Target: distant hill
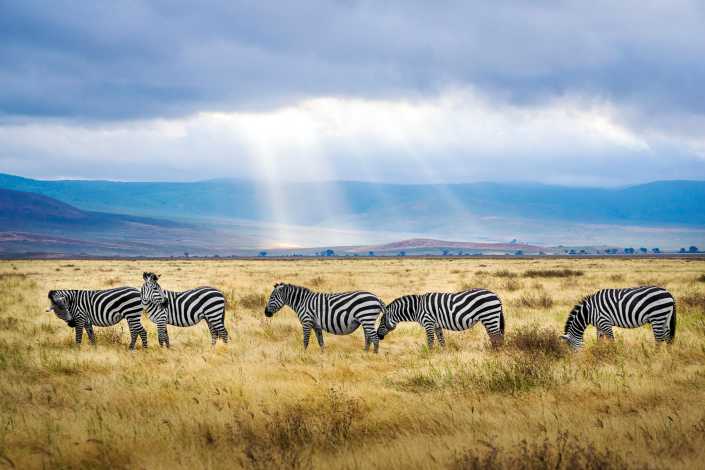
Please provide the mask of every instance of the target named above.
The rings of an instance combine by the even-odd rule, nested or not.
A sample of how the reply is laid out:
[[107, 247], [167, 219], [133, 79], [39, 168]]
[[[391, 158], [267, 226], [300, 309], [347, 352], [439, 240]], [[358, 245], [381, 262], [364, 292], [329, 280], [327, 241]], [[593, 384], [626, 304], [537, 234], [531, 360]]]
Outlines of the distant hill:
[[82, 210], [52, 198], [29, 192], [0, 189], [0, 223], [3, 230], [28, 230], [47, 229], [62, 230], [69, 233], [76, 230], [109, 231], [124, 230], [137, 224], [147, 227], [183, 227], [183, 224], [165, 220], [88, 211]]
[[0, 188], [28, 191], [51, 197], [85, 210], [122, 213], [156, 217], [218, 217], [276, 222], [285, 211], [289, 223], [336, 223], [346, 220], [373, 227], [390, 219], [394, 225], [399, 219], [423, 220], [424, 225], [444, 224], [445, 219], [465, 212], [481, 217], [513, 217], [559, 221], [645, 225], [650, 224], [672, 224], [705, 227], [705, 181], [663, 181], [621, 188], [597, 188], [515, 183], [490, 183], [405, 185], [378, 183], [338, 182], [283, 183], [273, 188], [259, 182], [224, 179], [187, 183], [86, 181], [68, 180], [54, 181], [34, 180], [0, 173]]
[[401, 252], [408, 254], [457, 254], [461, 253], [468, 254], [473, 254], [480, 253], [484, 254], [501, 253], [512, 253], [520, 251], [526, 254], [537, 254], [546, 250], [542, 247], [520, 243], [484, 243], [449, 241], [421, 238], [417, 238], [384, 244], [356, 247], [346, 250], [347, 252], [365, 254], [372, 252], [378, 255], [395, 255]]
[[14, 253], [19, 254], [40, 253], [48, 257], [66, 254], [115, 255], [133, 256], [138, 255], [162, 255], [180, 250], [179, 238], [185, 236], [193, 238], [204, 235], [191, 226], [166, 220], [82, 210], [52, 198], [28, 192], [0, 189], [0, 254]]
[[[171, 240], [177, 253], [182, 249], [232, 253], [245, 248], [283, 246], [365, 246], [373, 243], [425, 238], [436, 240], [472, 240], [482, 243], [504, 243], [516, 238], [531, 246], [567, 245], [592, 246], [601, 245], [672, 248], [705, 244], [705, 185], [703, 181], [664, 181], [619, 188], [597, 188], [517, 183], [419, 184], [399, 184], [348, 182], [281, 183], [275, 186], [261, 182], [226, 179], [182, 183], [164, 182], [60, 181], [35, 180], [0, 173], [0, 189], [34, 193], [38, 196], [18, 204], [16, 200], [1, 210], [6, 229], [34, 233], [38, 230], [54, 230], [51, 235], [74, 235], [70, 227], [81, 227], [75, 234], [86, 240], [95, 235], [144, 240], [161, 238]], [[445, 249], [480, 250], [484, 248], [449, 246]], [[39, 196], [53, 199], [50, 204]]]

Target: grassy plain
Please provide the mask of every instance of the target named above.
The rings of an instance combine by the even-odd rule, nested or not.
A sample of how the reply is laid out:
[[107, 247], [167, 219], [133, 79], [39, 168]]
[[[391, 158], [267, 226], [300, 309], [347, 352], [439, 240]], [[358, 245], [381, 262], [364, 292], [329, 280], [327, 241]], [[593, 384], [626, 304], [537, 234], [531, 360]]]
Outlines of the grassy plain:
[[[259, 468], [283, 467], [376, 468], [703, 468], [705, 460], [705, 261], [641, 259], [576, 260], [488, 259], [428, 260], [407, 259], [258, 261], [0, 261], [0, 467], [91, 468]], [[321, 353], [313, 341], [307, 353], [302, 350], [300, 326], [293, 312], [287, 308], [268, 321], [263, 314], [264, 301], [275, 281], [295, 282], [322, 291], [364, 289], [376, 292], [387, 302], [404, 293], [484, 287], [497, 291], [506, 306], [507, 340], [501, 351], [493, 351], [483, 329], [446, 334], [447, 349], [427, 351], [420, 326], [400, 326], [381, 343], [380, 354], [364, 353], [361, 329], [350, 336], [326, 335], [327, 349]], [[129, 353], [127, 325], [97, 330], [98, 345], [74, 347], [72, 331], [51, 313], [45, 313], [49, 288], [103, 288], [139, 284], [144, 270], [159, 272], [163, 288], [180, 289], [209, 284], [224, 290], [228, 301], [227, 323], [233, 342], [212, 348], [205, 323], [189, 329], [170, 328], [171, 350], [158, 348], [154, 326], [145, 318], [151, 348]], [[568, 311], [581, 296], [599, 288], [655, 284], [671, 289], [678, 302], [678, 329], [675, 345], [656, 347], [650, 329], [617, 330], [615, 344], [596, 344], [594, 329], [588, 329], [586, 350], [570, 354], [557, 339]]]

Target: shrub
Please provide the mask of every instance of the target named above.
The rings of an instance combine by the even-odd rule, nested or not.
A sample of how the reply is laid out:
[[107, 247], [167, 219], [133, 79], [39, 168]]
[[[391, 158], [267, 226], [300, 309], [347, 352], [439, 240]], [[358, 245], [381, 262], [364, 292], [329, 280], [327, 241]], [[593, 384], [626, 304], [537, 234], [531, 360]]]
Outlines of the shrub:
[[696, 282], [698, 282], [705, 283], [705, 274], [702, 274], [696, 278]]
[[506, 269], [502, 270], [498, 270], [491, 274], [495, 277], [506, 278], [514, 278], [518, 276], [517, 274], [513, 272]]
[[561, 278], [582, 276], [584, 273], [583, 271], [567, 269], [544, 269], [540, 270], [528, 270], [524, 273], [524, 277], [533, 278]]
[[508, 335], [507, 340], [507, 346], [522, 352], [537, 354], [544, 354], [556, 357], [560, 357], [564, 356], [568, 353], [568, 349], [561, 341], [559, 337], [560, 333], [552, 329], [535, 325], [530, 325], [522, 327]]
[[493, 358], [484, 362], [479, 370], [472, 373], [472, 380], [478, 388], [485, 391], [512, 394], [527, 391], [537, 387], [547, 387], [556, 384], [551, 361], [547, 360], [541, 356], [524, 357], [520, 356], [512, 356], [508, 358]]
[[677, 299], [678, 304], [684, 306], [688, 308], [698, 308], [705, 309], [705, 294], [698, 291], [690, 291], [685, 294], [681, 296]]
[[535, 309], [538, 308], [548, 309], [552, 307], [554, 303], [552, 297], [545, 292], [539, 292], [535, 293], [525, 293], [519, 298], [514, 301], [515, 306], [524, 307]]
[[314, 288], [319, 288], [324, 285], [326, 281], [325, 280], [324, 278], [320, 276], [316, 276], [308, 281], [308, 285]]
[[507, 290], [511, 292], [515, 291], [522, 288], [523, 284], [515, 278], [514, 277], [510, 277], [505, 279], [503, 287]]
[[267, 301], [267, 297], [263, 294], [259, 293], [251, 293], [247, 294], [240, 298], [239, 304], [242, 308], [255, 311], [264, 309]]
[[487, 448], [483, 451], [472, 449], [456, 454], [449, 468], [460, 470], [489, 470], [509, 468], [524, 470], [541, 470], [554, 469], [558, 470], [577, 469], [619, 469], [630, 468], [627, 462], [618, 454], [607, 448], [598, 447], [583, 438], [578, 438], [566, 432], [561, 432], [555, 437], [551, 438], [547, 437], [541, 442], [528, 443], [525, 439], [510, 449], [500, 448], [488, 442], [482, 442]]

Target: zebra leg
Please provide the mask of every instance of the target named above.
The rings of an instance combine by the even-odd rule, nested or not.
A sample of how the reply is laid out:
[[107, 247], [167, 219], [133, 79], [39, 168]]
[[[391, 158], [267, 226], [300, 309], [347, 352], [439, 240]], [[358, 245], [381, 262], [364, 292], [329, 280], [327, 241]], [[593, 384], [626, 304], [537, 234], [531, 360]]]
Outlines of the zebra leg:
[[426, 333], [427, 339], [427, 344], [429, 349], [432, 349], [434, 344], [434, 325], [430, 323], [425, 323], [421, 325], [424, 327]]
[[142, 338], [143, 347], [146, 347], [146, 332], [142, 326], [138, 318], [134, 319], [129, 317], [127, 320], [131, 338], [129, 348], [130, 350], [134, 350], [136, 342], [138, 335], [141, 336], [144, 332], [144, 336]]
[[440, 325], [436, 325], [435, 330], [435, 334], [438, 340], [438, 342], [442, 348], [445, 348], [445, 341], [442, 327]]
[[320, 328], [314, 328], [314, 329], [319, 346], [321, 350], [324, 350], [324, 343], [322, 329]]
[[363, 330], [365, 334], [365, 343], [366, 341], [365, 351], [369, 351], [369, 345], [370, 341], [374, 346], [373, 350], [375, 354], [378, 353], [379, 345], [379, 338], [376, 331], [374, 321], [370, 323], [362, 323]]
[[660, 320], [651, 323], [654, 336], [657, 343], [666, 342], [670, 337], [670, 333], [666, 325], [666, 321]]
[[165, 322], [157, 324], [158, 333], [159, 345], [161, 346], [165, 346], [169, 349], [169, 341], [167, 329], [166, 322]]
[[229, 335], [224, 325], [218, 331], [218, 335], [225, 344], [227, 344], [229, 340]]
[[84, 325], [82, 320], [78, 320], [75, 326], [75, 339], [76, 345], [80, 346], [82, 342], [83, 333]]
[[306, 350], [308, 346], [310, 337], [311, 329], [311, 325], [309, 324], [304, 324], [303, 327], [303, 342], [304, 350]]
[[90, 343], [94, 346], [96, 345], [96, 341], [92, 325], [89, 321], [85, 325], [86, 332]]
[[147, 335], [147, 332], [145, 328], [140, 324], [140, 328], [139, 335], [141, 339], [143, 349], [148, 347]]
[[218, 331], [214, 324], [210, 322], [207, 322], [208, 326], [211, 336], [211, 343], [214, 347], [216, 343], [219, 335]]

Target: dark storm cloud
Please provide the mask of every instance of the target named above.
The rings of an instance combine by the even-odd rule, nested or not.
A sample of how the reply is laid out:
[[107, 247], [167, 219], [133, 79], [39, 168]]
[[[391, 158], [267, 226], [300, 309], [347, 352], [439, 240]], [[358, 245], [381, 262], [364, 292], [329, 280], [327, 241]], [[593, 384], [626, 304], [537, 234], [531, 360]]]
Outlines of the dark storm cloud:
[[0, 11], [0, 112], [6, 116], [78, 118], [85, 121], [185, 115], [204, 110], [264, 109], [303, 98], [326, 95], [385, 98], [432, 95], [447, 87], [471, 86], [496, 99], [529, 105], [562, 95], [594, 96], [611, 101], [633, 113], [634, 121], [644, 121], [654, 113], [673, 115], [705, 115], [705, 8], [701, 2], [553, 2], [476, 2], [237, 2], [224, 0], [199, 2], [135, 1], [108, 2], [40, 1], [3, 2]]

